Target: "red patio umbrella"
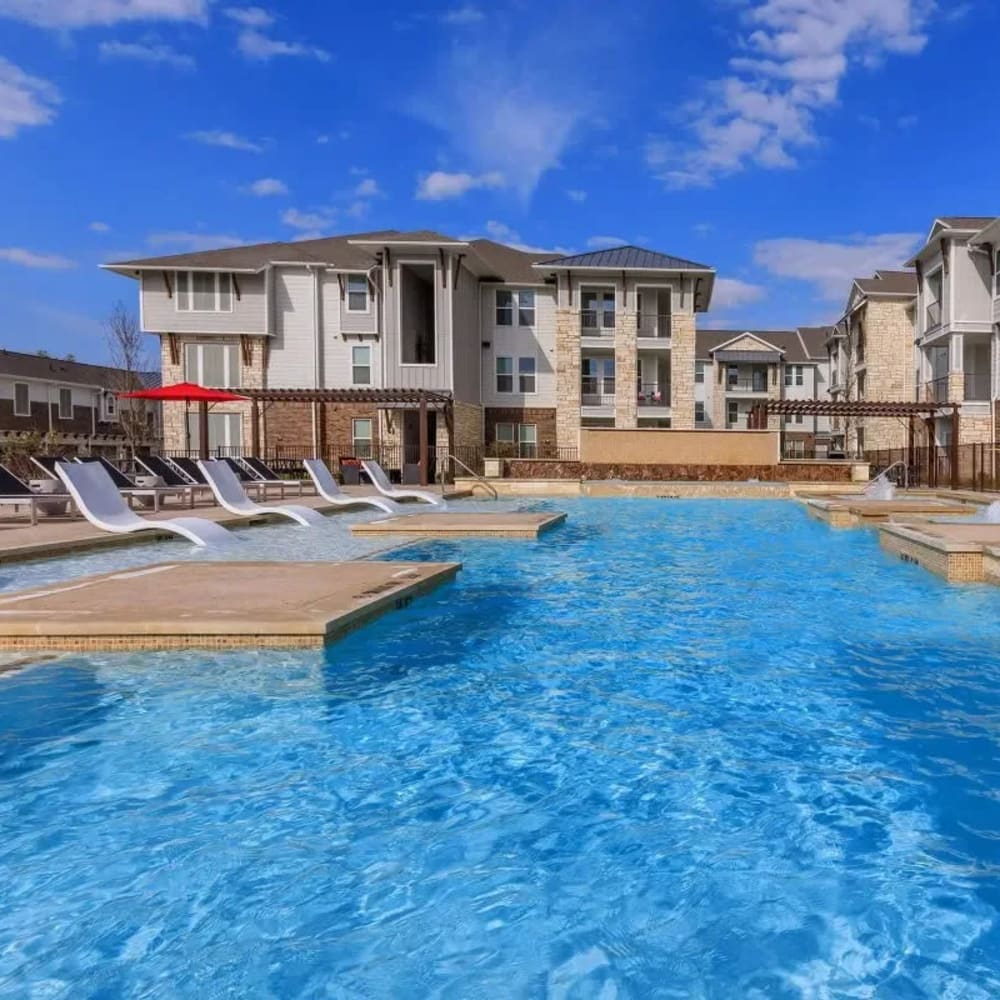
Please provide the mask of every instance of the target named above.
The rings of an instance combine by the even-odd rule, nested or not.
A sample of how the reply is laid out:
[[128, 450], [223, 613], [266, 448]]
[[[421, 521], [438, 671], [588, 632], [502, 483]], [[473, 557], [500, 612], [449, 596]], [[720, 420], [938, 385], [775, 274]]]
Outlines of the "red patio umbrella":
[[199, 406], [199, 452], [202, 459], [208, 459], [208, 407], [210, 403], [245, 401], [246, 397], [221, 389], [208, 388], [195, 383], [183, 382], [145, 390], [117, 393], [121, 398], [137, 398], [158, 401], [174, 401], [197, 402]]

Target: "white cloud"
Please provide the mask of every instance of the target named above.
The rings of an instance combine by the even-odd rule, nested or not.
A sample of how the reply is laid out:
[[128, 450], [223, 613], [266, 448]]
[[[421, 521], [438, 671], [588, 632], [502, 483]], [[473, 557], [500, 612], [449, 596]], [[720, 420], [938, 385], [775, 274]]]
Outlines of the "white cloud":
[[99, 52], [104, 59], [129, 59], [153, 63], [167, 64], [179, 69], [194, 69], [195, 61], [191, 56], [178, 52], [168, 45], [162, 44], [148, 44], [123, 42], [111, 40], [100, 43]]
[[763, 286], [750, 283], [738, 279], [716, 278], [712, 299], [712, 307], [719, 309], [730, 309], [760, 301], [766, 297], [766, 290]]
[[291, 242], [300, 242], [321, 239], [327, 236], [327, 232], [320, 230], [306, 230], [294, 234], [291, 238]]
[[52, 254], [39, 253], [19, 247], [0, 248], [0, 260], [26, 267], [36, 269], [62, 270], [76, 267], [76, 262], [63, 256]]
[[627, 240], [614, 236], [603, 236], [599, 235], [590, 237], [586, 241], [586, 246], [591, 249], [618, 247], [627, 245]]
[[710, 222], [701, 222], [695, 224], [692, 228], [696, 235], [703, 237], [708, 235], [715, 231], [715, 225]]
[[274, 24], [275, 17], [264, 9], [254, 6], [245, 8], [239, 8], [231, 7], [222, 9], [225, 16], [245, 27], [252, 28], [264, 28]]
[[274, 178], [261, 178], [248, 185], [244, 190], [249, 193], [259, 197], [288, 195], [289, 191], [287, 185], [281, 180]]
[[214, 129], [216, 130], [199, 130], [187, 134], [186, 138], [206, 145], [215, 146], [237, 150], [255, 152], [260, 152], [264, 149], [261, 144], [228, 130]]
[[152, 247], [175, 247], [180, 250], [197, 251], [221, 248], [241, 245], [245, 242], [241, 237], [227, 234], [212, 234], [183, 231], [165, 231], [150, 234], [147, 238], [147, 243]]
[[54, 85], [43, 79], [29, 75], [8, 60], [0, 56], [0, 138], [13, 138], [21, 128], [50, 124], [55, 117], [55, 108], [62, 101], [59, 92]]
[[456, 26], [464, 26], [478, 23], [484, 20], [485, 16], [482, 10], [472, 4], [467, 4], [462, 6], [451, 9], [445, 12], [441, 16], [441, 21], [446, 24]]
[[821, 295], [828, 300], [846, 299], [853, 278], [871, 276], [877, 269], [896, 269], [921, 245], [922, 237], [920, 233], [891, 233], [869, 236], [857, 236], [845, 242], [822, 241], [796, 238], [782, 238], [765, 240], [754, 244], [754, 262], [776, 276], [799, 280], [815, 285]]
[[367, 177], [360, 181], [354, 190], [354, 195], [359, 198], [372, 198], [383, 194], [375, 178]]
[[237, 48], [246, 58], [259, 61], [267, 61], [277, 56], [310, 57], [326, 63], [331, 59], [330, 53], [319, 47], [272, 38], [256, 28], [246, 28], [240, 31], [237, 40]]
[[323, 145], [328, 144], [330, 139], [329, 135], [323, 134], [318, 136], [316, 140], [317, 144]]
[[709, 186], [719, 177], [739, 171], [752, 163], [770, 170], [795, 167], [797, 151], [818, 143], [816, 113], [837, 103], [840, 82], [854, 65], [875, 66], [888, 54], [912, 55], [921, 51], [927, 42], [926, 25], [935, 7], [934, 0], [755, 0], [743, 10], [749, 34], [738, 42], [739, 55], [730, 60], [731, 75], [710, 82], [703, 97], [690, 102], [682, 109], [682, 122], [689, 134], [687, 141], [653, 136], [646, 146], [646, 162], [670, 188]]
[[586, 201], [587, 197], [587, 192], [582, 190], [575, 189], [571, 189], [566, 192], [568, 198], [573, 201], [579, 203]]
[[495, 171], [476, 176], [466, 172], [452, 173], [441, 171], [434, 171], [419, 179], [416, 197], [421, 200], [443, 200], [460, 197], [474, 189], [496, 189], [504, 186], [504, 175]]
[[293, 208], [285, 211], [281, 217], [282, 222], [291, 227], [302, 230], [323, 231], [331, 225], [333, 220], [329, 213], [321, 211], [304, 212]]
[[510, 246], [515, 249], [533, 253], [570, 253], [564, 248], [545, 248], [525, 243], [521, 240], [521, 236], [507, 224], [497, 220], [488, 220], [484, 227], [485, 234], [476, 233], [460, 235], [459, 240], [470, 241], [485, 238]]
[[73, 29], [91, 26], [108, 26], [123, 22], [163, 20], [205, 22], [207, 18], [208, 0], [0, 0], [0, 16], [26, 22], [37, 26], [58, 29]]
[[88, 227], [91, 231], [102, 234], [110, 232], [110, 225], [101, 221], [95, 221], [90, 223]]

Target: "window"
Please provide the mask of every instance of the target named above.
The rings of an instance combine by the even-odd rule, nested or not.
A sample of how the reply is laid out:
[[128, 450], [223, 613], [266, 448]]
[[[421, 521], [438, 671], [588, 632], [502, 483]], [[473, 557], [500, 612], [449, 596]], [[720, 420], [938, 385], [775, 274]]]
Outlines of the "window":
[[534, 357], [520, 357], [518, 363], [519, 387], [519, 392], [524, 393], [534, 393], [536, 390], [536, 361]]
[[210, 312], [232, 312], [232, 275], [224, 272], [197, 272], [181, 271], [176, 273], [176, 310], [181, 311]]
[[700, 384], [705, 382], [705, 362], [697, 360], [695, 370], [695, 382]]
[[727, 427], [733, 428], [737, 425], [739, 418], [739, 407], [738, 402], [734, 400], [727, 401]]
[[519, 457], [525, 457], [529, 458], [537, 456], [537, 427], [533, 424], [517, 424], [506, 422], [497, 422], [494, 429], [494, 438], [498, 455], [508, 455], [516, 452]]
[[431, 264], [400, 264], [399, 269], [399, 306], [402, 364], [436, 365], [436, 311], [435, 266]]
[[[210, 453], [239, 451], [242, 446], [242, 418], [239, 413], [213, 412], [208, 413], [208, 444]], [[197, 449], [200, 438], [199, 412], [195, 411], [187, 413], [188, 449]]]
[[369, 300], [368, 296], [369, 290], [368, 281], [366, 275], [347, 275], [347, 312], [367, 312], [369, 307]]
[[517, 326], [532, 327], [535, 323], [535, 294], [533, 290], [527, 289], [518, 290], [496, 289], [496, 326], [515, 326], [515, 314], [517, 319]]
[[241, 386], [241, 370], [237, 344], [188, 343], [185, 347], [185, 380], [209, 387], [230, 387], [235, 388]]
[[105, 419], [110, 420], [116, 419], [117, 413], [117, 398], [114, 392], [107, 392], [104, 396], [104, 411]]
[[352, 351], [352, 384], [357, 385], [371, 385], [371, 346], [353, 346]]
[[73, 409], [72, 390], [68, 388], [60, 388], [58, 400], [58, 413], [59, 419], [66, 420], [71, 420], [73, 417]]
[[795, 414], [786, 416], [783, 421], [785, 425], [796, 424], [800, 425], [803, 424], [803, 414]]
[[739, 379], [739, 368], [735, 365], [729, 365], [727, 368], [727, 382], [729, 386], [734, 386], [738, 385]]
[[802, 386], [804, 383], [804, 370], [802, 365], [791, 365], [785, 367], [784, 381], [785, 387], [796, 386]]
[[498, 445], [512, 445], [515, 440], [515, 425], [512, 423], [497, 423], [495, 426], [495, 440]]
[[537, 427], [533, 424], [520, 424], [518, 428], [519, 452], [520, 457], [532, 458], [537, 456]]
[[695, 423], [705, 422], [705, 403], [702, 401], [695, 401]]
[[354, 455], [361, 458], [372, 458], [373, 423], [371, 418], [353, 418], [352, 423], [352, 447]]
[[513, 359], [510, 357], [496, 357], [496, 391], [499, 393], [513, 393]]
[[30, 407], [29, 384], [21, 382], [14, 382], [14, 416], [31, 416]]
[[615, 323], [615, 294], [613, 290], [592, 291], [581, 291], [581, 326], [583, 330], [598, 333], [603, 330], [613, 330]]
[[858, 373], [856, 379], [857, 397], [858, 401], [863, 401], [865, 398], [866, 382], [866, 373]]

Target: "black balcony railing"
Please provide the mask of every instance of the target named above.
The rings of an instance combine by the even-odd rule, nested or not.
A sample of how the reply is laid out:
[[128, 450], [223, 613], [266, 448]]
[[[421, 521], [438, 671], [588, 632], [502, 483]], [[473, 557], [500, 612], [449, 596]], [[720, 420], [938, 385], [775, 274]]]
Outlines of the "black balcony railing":
[[949, 376], [946, 374], [930, 380], [923, 385], [923, 397], [925, 402], [945, 403], [948, 401], [949, 391]]
[[760, 375], [747, 378], [727, 378], [726, 387], [726, 392], [741, 392], [764, 393], [768, 392], [768, 380], [766, 375]]
[[601, 310], [581, 310], [580, 317], [581, 336], [605, 336], [613, 333], [615, 326], [615, 309], [603, 309]]
[[665, 407], [670, 405], [670, 396], [669, 387], [655, 384], [643, 384], [638, 386], [637, 402], [639, 407]]
[[613, 406], [615, 401], [615, 379], [611, 377], [586, 377], [581, 380], [581, 406]]
[[670, 314], [660, 314], [638, 313], [637, 318], [637, 334], [641, 338], [669, 339], [672, 333], [672, 318]]
[[926, 330], [931, 330], [941, 325], [941, 303], [937, 301], [928, 304], [926, 308]]
[[975, 372], [965, 371], [964, 376], [964, 399], [968, 401], [989, 401], [991, 394], [991, 380], [989, 372]]

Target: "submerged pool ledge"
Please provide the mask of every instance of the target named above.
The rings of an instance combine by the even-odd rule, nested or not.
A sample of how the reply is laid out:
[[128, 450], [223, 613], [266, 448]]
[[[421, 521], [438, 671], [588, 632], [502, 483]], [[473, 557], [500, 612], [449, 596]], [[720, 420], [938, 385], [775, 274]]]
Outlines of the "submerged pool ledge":
[[460, 563], [350, 561], [337, 563], [303, 562], [249, 562], [161, 563], [135, 570], [108, 573], [0, 596], [0, 650], [151, 650], [205, 648], [316, 647], [386, 612], [406, 607], [414, 597], [456, 577]]

